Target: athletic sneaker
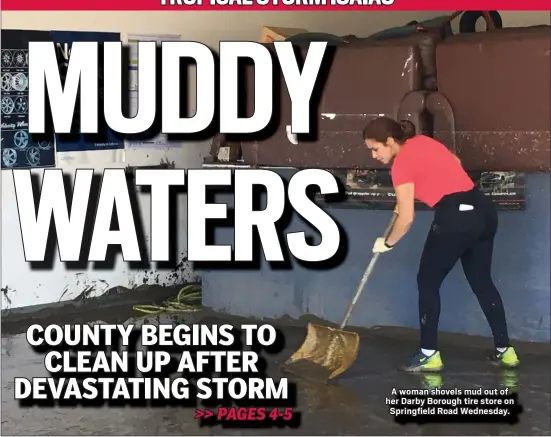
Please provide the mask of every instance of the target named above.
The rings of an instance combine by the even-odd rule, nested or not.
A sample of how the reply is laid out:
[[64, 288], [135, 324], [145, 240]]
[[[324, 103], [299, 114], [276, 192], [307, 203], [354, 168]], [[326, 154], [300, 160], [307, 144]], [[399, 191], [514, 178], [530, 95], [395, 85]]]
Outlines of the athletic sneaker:
[[520, 363], [514, 348], [510, 346], [505, 351], [501, 352], [495, 349], [495, 353], [489, 357], [490, 361], [495, 364], [508, 368], [513, 368], [517, 367]]
[[426, 355], [420, 350], [404, 363], [400, 368], [400, 370], [411, 372], [437, 372], [443, 369], [443, 363], [439, 351], [435, 351], [430, 357]]

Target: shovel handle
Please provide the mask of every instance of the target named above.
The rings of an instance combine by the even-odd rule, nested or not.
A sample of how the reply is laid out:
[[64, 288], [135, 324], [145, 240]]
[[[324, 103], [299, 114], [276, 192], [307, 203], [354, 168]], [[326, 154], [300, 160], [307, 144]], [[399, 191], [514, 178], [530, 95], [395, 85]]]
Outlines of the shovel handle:
[[[367, 267], [361, 280], [355, 295], [350, 305], [343, 321], [340, 326], [341, 331], [345, 327], [350, 317], [354, 307], [362, 292], [378, 260], [380, 253], [375, 253], [372, 257]], [[386, 229], [384, 234], [384, 238], [388, 237], [389, 234], [393, 227], [397, 217], [397, 213], [395, 211]]]

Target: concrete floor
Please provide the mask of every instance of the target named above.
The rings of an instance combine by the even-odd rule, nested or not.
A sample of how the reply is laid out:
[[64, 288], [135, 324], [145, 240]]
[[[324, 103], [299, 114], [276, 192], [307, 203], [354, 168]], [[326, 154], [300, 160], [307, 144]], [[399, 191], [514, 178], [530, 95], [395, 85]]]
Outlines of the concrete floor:
[[[47, 409], [21, 408], [13, 398], [13, 378], [17, 376], [46, 376], [42, 357], [34, 354], [26, 343], [25, 336], [11, 326], [9, 334], [3, 328], [2, 347], [2, 435], [283, 435], [550, 435], [550, 358], [548, 345], [516, 344], [522, 360], [522, 368], [516, 372], [501, 372], [483, 360], [490, 343], [488, 339], [455, 335], [441, 335], [441, 346], [447, 367], [440, 377], [405, 374], [396, 370], [397, 365], [416, 348], [416, 331], [391, 328], [358, 330], [362, 339], [360, 353], [354, 366], [332, 385], [320, 386], [297, 379], [298, 405], [296, 410], [302, 412], [302, 423], [299, 429], [246, 429], [200, 428], [194, 417], [194, 409], [172, 408], [131, 409], [127, 408], [53, 408]], [[398, 425], [389, 414], [385, 399], [393, 388], [419, 388], [441, 384], [445, 388], [488, 388], [507, 387], [518, 390], [524, 410], [517, 425], [495, 424], [459, 424]], [[271, 376], [281, 376], [277, 363], [284, 361], [303, 341], [305, 333], [304, 327], [284, 320], [276, 322], [286, 335], [285, 349], [277, 356], [268, 356]], [[205, 323], [242, 323], [242, 319], [204, 313], [193, 317]], [[111, 324], [129, 316], [120, 310], [114, 315], [102, 310], [101, 320]], [[97, 320], [98, 314], [87, 314]], [[86, 320], [73, 320], [73, 323], [82, 323]]]

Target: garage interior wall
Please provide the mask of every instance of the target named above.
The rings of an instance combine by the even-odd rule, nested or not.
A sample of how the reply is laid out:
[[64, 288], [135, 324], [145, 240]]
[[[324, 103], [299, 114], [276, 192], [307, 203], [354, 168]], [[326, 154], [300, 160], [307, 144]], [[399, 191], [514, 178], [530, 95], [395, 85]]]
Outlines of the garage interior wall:
[[[123, 42], [128, 33], [149, 33], [180, 34], [182, 39], [202, 42], [216, 48], [220, 40], [258, 40], [262, 25], [295, 27], [341, 35], [354, 34], [358, 36], [365, 36], [388, 27], [400, 26], [414, 19], [421, 20], [445, 14], [442, 12], [303, 12], [170, 12], [2, 12], [2, 29], [13, 29], [99, 31], [121, 31]], [[175, 271], [130, 271], [120, 257], [113, 271], [95, 271], [90, 267], [85, 271], [69, 271], [57, 260], [52, 271], [32, 270], [24, 257], [12, 175], [12, 171], [2, 171], [2, 309], [30, 306], [74, 299], [84, 293], [89, 297], [99, 296], [112, 287], [121, 286], [131, 288], [148, 282], [169, 285], [175, 282], [193, 279], [194, 273], [185, 262]], [[205, 143], [182, 144], [180, 148], [126, 151], [125, 165], [154, 165], [166, 158], [180, 168], [199, 168], [209, 145]], [[549, 14], [534, 12], [506, 12], [502, 14], [505, 26], [523, 26], [537, 24], [549, 24]], [[180, 220], [178, 236], [178, 253], [184, 262], [186, 252], [186, 232], [187, 200], [182, 197], [179, 204]], [[149, 195], [139, 197], [146, 239], [149, 232]], [[100, 172], [106, 167], [103, 163], [96, 171]], [[37, 175], [43, 170], [36, 170]]]

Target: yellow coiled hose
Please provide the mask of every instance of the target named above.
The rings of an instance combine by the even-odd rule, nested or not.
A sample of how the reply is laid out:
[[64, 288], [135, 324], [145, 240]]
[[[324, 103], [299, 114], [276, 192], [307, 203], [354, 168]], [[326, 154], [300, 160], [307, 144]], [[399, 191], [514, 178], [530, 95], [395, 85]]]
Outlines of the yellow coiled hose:
[[199, 311], [201, 309], [202, 295], [201, 286], [196, 284], [184, 286], [175, 298], [166, 301], [159, 305], [135, 305], [133, 308], [134, 310], [145, 314], [146, 316], [157, 315], [164, 313], [168, 313], [172, 314], [177, 313], [186, 313]]

